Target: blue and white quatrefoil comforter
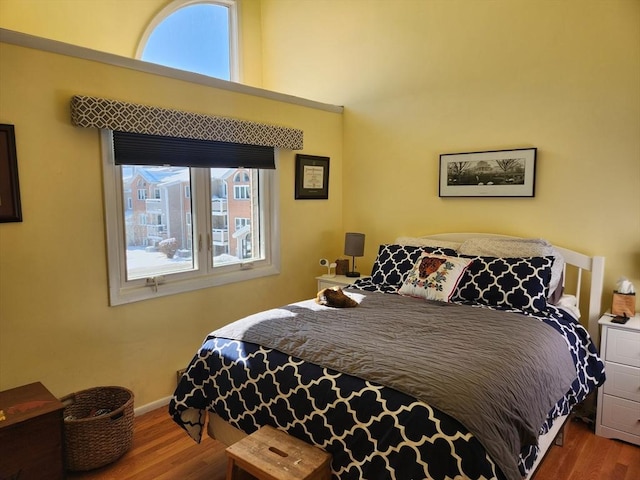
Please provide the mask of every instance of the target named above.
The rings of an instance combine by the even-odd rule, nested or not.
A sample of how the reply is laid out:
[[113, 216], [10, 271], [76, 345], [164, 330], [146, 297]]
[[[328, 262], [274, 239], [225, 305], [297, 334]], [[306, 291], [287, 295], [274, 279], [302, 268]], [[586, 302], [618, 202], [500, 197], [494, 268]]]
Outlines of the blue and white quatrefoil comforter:
[[545, 432], [557, 416], [565, 414], [604, 380], [603, 365], [585, 329], [566, 313], [554, 307], [537, 316], [482, 307], [428, 302], [392, 294], [349, 290], [349, 294], [360, 301], [354, 309], [332, 309], [307, 301], [248, 317], [210, 334], [191, 362], [170, 403], [170, 415], [197, 441], [201, 440], [207, 411], [214, 412], [232, 425], [250, 434], [266, 423], [331, 452], [334, 479], [514, 479], [527, 472], [537, 457], [536, 435]]

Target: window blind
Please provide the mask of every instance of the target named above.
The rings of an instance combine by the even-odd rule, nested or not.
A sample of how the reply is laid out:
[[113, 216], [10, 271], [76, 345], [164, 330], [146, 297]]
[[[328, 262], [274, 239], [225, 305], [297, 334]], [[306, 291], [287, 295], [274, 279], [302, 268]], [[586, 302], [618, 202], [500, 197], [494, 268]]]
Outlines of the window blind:
[[163, 165], [216, 168], [243, 168], [275, 169], [274, 148], [270, 147], [227, 142], [162, 136], [118, 131], [113, 131], [115, 164], [123, 165]]

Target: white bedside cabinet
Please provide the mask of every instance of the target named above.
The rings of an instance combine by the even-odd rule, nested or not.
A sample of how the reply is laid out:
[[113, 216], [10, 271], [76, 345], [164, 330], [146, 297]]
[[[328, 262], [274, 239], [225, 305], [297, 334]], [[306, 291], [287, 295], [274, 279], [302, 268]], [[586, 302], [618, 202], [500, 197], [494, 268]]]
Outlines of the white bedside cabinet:
[[604, 316], [598, 321], [602, 328], [601, 337], [601, 355], [605, 363], [606, 380], [603, 386], [599, 388], [596, 427], [596, 434], [604, 437], [617, 439], [640, 445], [640, 315], [636, 314], [624, 324], [612, 323], [610, 316]]
[[325, 288], [329, 288], [335, 286], [344, 287], [353, 283], [360, 278], [364, 277], [348, 277], [344, 275], [336, 275], [330, 276], [325, 274], [321, 276], [316, 277], [317, 282], [318, 290], [319, 291]]

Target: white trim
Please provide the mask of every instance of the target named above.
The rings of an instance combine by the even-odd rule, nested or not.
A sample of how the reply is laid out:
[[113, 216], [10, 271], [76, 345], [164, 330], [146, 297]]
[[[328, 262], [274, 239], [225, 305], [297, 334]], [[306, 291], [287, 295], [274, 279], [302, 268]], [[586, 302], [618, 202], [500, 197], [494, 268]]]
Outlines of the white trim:
[[240, 76], [240, 59], [241, 53], [239, 40], [240, 36], [239, 29], [240, 28], [238, 4], [237, 0], [216, 0], [219, 2], [228, 3], [229, 11], [229, 38], [230, 60], [230, 80], [237, 82], [241, 82], [242, 78]]
[[228, 91], [311, 108], [334, 113], [343, 113], [344, 108], [341, 106], [324, 103], [271, 91], [181, 70], [95, 50], [10, 30], [0, 28], [0, 42], [101, 63], [188, 82]]
[[147, 404], [141, 406], [134, 409], [134, 416], [139, 416], [150, 412], [159, 408], [167, 406], [170, 402], [172, 396], [169, 396], [162, 398]]

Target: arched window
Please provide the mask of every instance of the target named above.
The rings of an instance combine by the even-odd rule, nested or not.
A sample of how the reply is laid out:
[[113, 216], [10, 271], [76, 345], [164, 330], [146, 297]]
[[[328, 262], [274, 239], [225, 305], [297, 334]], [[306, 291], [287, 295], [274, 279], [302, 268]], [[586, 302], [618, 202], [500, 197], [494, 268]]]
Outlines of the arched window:
[[136, 57], [142, 60], [226, 80], [238, 81], [237, 66], [237, 17], [235, 0], [196, 1], [190, 0], [175, 0], [162, 10], [154, 19], [143, 34]]
[[234, 178], [234, 183], [248, 183], [250, 180], [249, 176], [247, 172], [242, 171], [237, 173], [236, 174]]

